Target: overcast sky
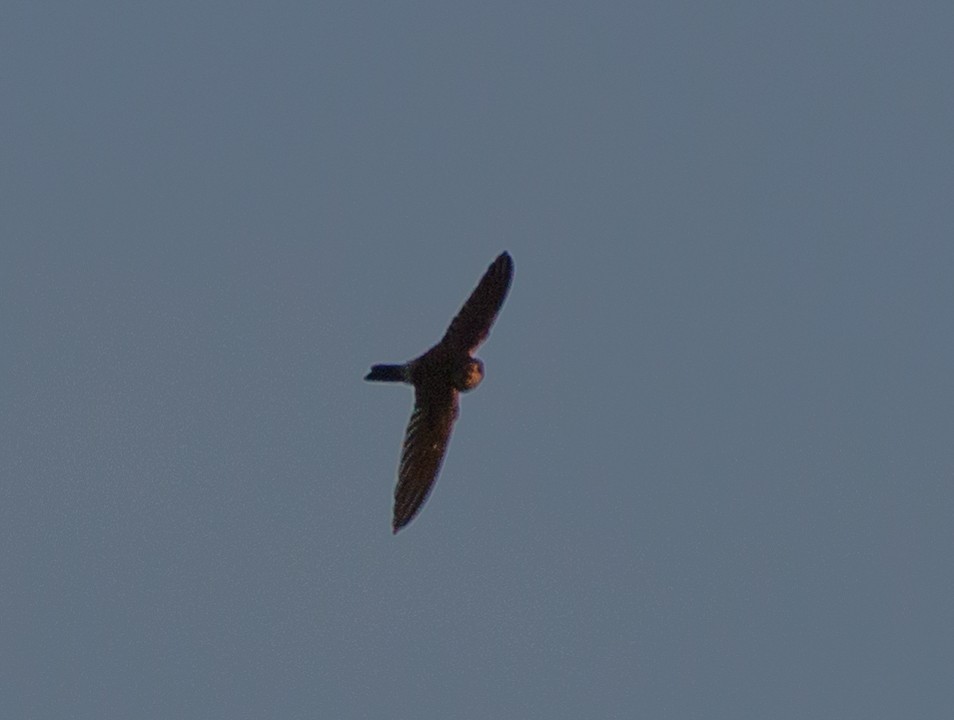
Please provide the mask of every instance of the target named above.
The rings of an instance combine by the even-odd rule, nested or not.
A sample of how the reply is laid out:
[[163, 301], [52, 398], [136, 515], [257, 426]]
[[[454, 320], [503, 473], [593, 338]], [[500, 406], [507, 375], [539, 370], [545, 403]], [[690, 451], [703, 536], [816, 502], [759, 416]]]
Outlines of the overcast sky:
[[[2, 718], [520, 718], [886, 718], [948, 718], [954, 700], [954, 6], [949, 2], [511, 2], [46, 3], [10, 1], [0, 11], [0, 710]], [[392, 492], [412, 391], [361, 381], [372, 362], [404, 362], [436, 342], [491, 260], [506, 248], [515, 260], [514, 287], [485, 347], [486, 379], [463, 403], [442, 474], [423, 512], [398, 536], [390, 534]]]

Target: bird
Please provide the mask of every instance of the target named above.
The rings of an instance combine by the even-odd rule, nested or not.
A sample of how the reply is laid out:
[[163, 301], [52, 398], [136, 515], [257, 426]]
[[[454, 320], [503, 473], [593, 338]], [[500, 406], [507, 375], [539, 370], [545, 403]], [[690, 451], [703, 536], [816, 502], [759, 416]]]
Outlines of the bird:
[[422, 355], [403, 364], [375, 364], [365, 377], [365, 381], [398, 382], [412, 385], [414, 389], [414, 407], [405, 433], [394, 495], [392, 530], [394, 535], [416, 516], [429, 496], [439, 473], [459, 410], [459, 394], [475, 389], [484, 377], [484, 363], [473, 354], [486, 339], [508, 293], [514, 272], [514, 263], [506, 250], [495, 259], [450, 324], [441, 340]]

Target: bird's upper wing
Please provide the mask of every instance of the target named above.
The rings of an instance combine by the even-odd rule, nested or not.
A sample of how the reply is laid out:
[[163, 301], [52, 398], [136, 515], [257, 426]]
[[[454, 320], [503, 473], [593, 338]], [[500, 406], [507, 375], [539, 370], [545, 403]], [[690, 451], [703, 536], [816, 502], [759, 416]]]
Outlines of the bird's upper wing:
[[459, 408], [457, 391], [452, 388], [438, 391], [422, 391], [419, 387], [416, 391], [414, 410], [407, 427], [394, 497], [393, 532], [397, 532], [415, 516], [427, 498], [437, 478]]
[[450, 325], [441, 342], [448, 349], [472, 352], [485, 340], [496, 317], [507, 295], [513, 274], [513, 261], [508, 253], [504, 252], [495, 259], [483, 276], [477, 286]]

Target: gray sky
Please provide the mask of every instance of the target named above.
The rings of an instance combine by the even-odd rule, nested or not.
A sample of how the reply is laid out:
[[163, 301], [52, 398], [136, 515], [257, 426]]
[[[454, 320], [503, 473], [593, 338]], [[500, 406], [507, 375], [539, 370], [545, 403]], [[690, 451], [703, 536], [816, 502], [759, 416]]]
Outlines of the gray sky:
[[[12, 718], [947, 718], [954, 703], [954, 304], [954, 5], [938, 2], [536, 3], [5, 3], [0, 18], [0, 716]], [[390, 534], [391, 495], [411, 391], [361, 382], [371, 363], [408, 360], [435, 342], [491, 260], [506, 248], [517, 264], [513, 290], [485, 347], [486, 381], [466, 398], [439, 483], [423, 513], [397, 537]]]

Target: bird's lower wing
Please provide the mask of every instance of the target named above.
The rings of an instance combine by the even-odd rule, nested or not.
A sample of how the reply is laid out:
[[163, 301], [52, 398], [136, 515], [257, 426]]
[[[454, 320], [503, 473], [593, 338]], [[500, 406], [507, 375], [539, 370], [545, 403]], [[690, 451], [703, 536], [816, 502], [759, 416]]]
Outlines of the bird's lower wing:
[[393, 528], [395, 533], [414, 518], [427, 498], [437, 478], [458, 412], [458, 394], [451, 388], [445, 393], [423, 396], [417, 393], [413, 412], [407, 427], [395, 493]]

